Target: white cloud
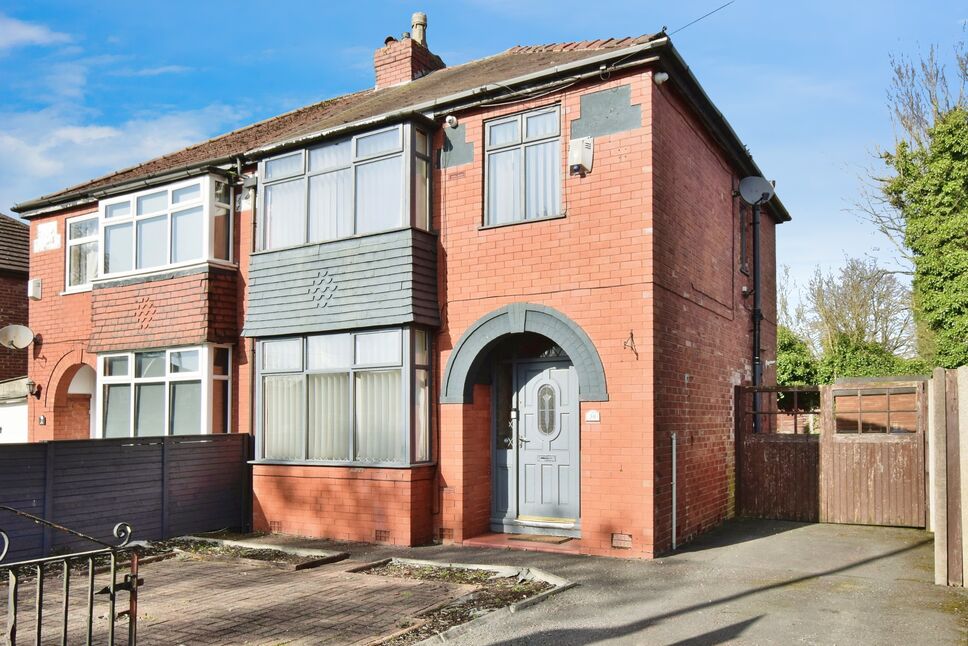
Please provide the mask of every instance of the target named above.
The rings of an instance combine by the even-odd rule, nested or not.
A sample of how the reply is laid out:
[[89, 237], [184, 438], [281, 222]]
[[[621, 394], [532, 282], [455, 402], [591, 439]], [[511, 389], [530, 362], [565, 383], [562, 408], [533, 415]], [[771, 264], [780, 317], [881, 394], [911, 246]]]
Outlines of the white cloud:
[[17, 47], [36, 45], [47, 46], [70, 42], [71, 38], [68, 34], [56, 32], [44, 25], [22, 21], [0, 14], [0, 54]]
[[221, 104], [214, 104], [200, 109], [177, 111], [168, 114], [136, 116], [113, 126], [97, 124], [85, 119], [86, 112], [74, 110], [67, 106], [52, 107], [34, 112], [0, 114], [0, 211], [8, 212], [10, 206], [153, 158], [204, 140], [234, 127], [245, 115], [238, 110]]
[[195, 68], [181, 65], [166, 65], [137, 69], [127, 69], [114, 71], [112, 75], [124, 77], [151, 77], [169, 74], [179, 74], [191, 72]]

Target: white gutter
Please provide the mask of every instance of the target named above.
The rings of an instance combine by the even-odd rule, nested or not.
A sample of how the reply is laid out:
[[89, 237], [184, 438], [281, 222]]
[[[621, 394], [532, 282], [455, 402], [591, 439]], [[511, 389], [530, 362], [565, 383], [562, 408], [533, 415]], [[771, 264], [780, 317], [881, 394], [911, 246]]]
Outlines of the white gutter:
[[669, 42], [666, 36], [651, 41], [630, 47], [609, 51], [605, 53], [556, 66], [510, 79], [501, 83], [493, 83], [430, 100], [404, 108], [318, 131], [262, 146], [246, 151], [245, 156], [263, 156], [277, 149], [296, 146], [306, 141], [322, 138], [386, 121], [407, 117], [417, 113], [433, 112], [435, 108], [500, 90], [507, 90], [509, 86], [523, 84], [550, 76], [556, 76], [577, 69], [619, 58], [628, 58]]

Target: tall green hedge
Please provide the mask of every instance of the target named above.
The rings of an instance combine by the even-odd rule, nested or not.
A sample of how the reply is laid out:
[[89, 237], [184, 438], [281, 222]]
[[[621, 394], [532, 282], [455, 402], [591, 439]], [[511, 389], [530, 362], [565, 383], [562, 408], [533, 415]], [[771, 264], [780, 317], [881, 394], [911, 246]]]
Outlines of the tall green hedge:
[[929, 133], [929, 142], [923, 147], [912, 146], [905, 142], [899, 143], [895, 153], [884, 158], [897, 174], [885, 182], [885, 193], [906, 220], [905, 244], [913, 251], [915, 268], [913, 284], [916, 316], [920, 331], [929, 338], [920, 347], [923, 355], [926, 349], [934, 355], [924, 357], [948, 368], [968, 365], [968, 109], [957, 107], [938, 117]]

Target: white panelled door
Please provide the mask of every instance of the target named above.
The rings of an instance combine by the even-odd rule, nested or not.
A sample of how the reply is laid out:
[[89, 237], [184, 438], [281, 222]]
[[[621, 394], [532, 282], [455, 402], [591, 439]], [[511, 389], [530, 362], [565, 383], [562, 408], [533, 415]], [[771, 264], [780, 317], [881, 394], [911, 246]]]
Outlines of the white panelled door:
[[566, 521], [579, 519], [579, 496], [580, 489], [578, 380], [575, 368], [566, 362], [530, 362], [517, 365], [517, 465], [518, 519], [525, 520]]

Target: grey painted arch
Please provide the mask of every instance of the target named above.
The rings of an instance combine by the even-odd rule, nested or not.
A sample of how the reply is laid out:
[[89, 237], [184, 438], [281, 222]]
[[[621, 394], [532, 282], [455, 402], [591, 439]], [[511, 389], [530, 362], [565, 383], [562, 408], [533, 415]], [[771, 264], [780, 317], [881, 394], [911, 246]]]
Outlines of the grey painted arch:
[[560, 312], [547, 306], [528, 303], [515, 303], [494, 311], [481, 318], [468, 328], [458, 341], [450, 355], [444, 375], [440, 403], [468, 403], [473, 401], [472, 393], [476, 375], [487, 357], [488, 351], [507, 335], [529, 332], [542, 335], [552, 340], [565, 351], [575, 367], [579, 378], [579, 401], [608, 401], [604, 368], [597, 350], [589, 337], [576, 323]]

